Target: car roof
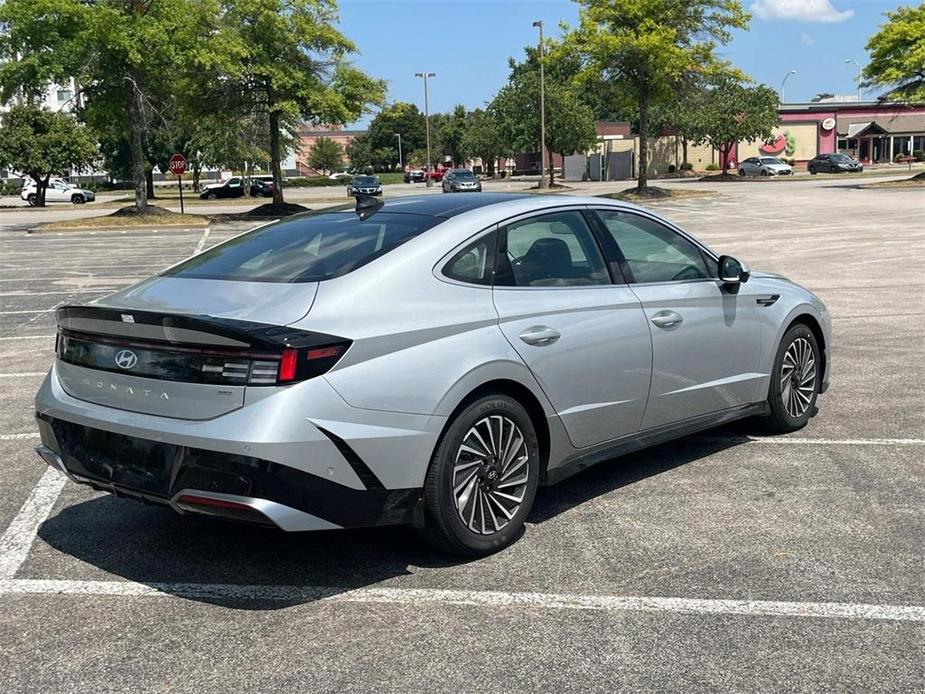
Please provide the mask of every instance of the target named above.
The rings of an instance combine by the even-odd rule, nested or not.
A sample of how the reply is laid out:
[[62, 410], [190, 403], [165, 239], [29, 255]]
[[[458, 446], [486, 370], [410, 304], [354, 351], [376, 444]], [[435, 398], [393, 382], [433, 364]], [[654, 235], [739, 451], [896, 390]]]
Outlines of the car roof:
[[399, 197], [385, 200], [380, 210], [384, 211], [425, 215], [448, 218], [467, 212], [491, 205], [528, 198], [533, 198], [537, 196], [521, 193], [482, 193], [463, 196], [435, 194]]

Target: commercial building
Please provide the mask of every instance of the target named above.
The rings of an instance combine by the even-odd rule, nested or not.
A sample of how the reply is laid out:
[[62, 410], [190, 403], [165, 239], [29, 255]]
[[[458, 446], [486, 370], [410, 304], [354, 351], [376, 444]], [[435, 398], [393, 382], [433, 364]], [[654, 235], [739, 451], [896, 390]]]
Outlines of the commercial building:
[[893, 162], [899, 156], [909, 156], [918, 150], [925, 151], [925, 104], [916, 105], [893, 103], [883, 101], [853, 102], [825, 102], [781, 105], [779, 109], [780, 121], [770, 142], [740, 143], [735, 154], [737, 161], [761, 154], [795, 159], [799, 163], [804, 163], [818, 154], [840, 152], [847, 154], [866, 164]]

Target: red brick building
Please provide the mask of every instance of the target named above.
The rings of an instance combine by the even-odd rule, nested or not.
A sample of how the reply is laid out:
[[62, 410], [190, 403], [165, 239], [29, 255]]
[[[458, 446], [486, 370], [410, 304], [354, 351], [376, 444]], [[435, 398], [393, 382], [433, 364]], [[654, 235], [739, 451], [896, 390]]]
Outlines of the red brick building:
[[[326, 137], [335, 141], [344, 149], [359, 135], [365, 134], [365, 130], [344, 130], [340, 125], [315, 125], [305, 124], [297, 132], [298, 143], [295, 158], [295, 166], [298, 176], [317, 176], [322, 174], [309, 166], [308, 161], [309, 153], [316, 140], [321, 137]], [[345, 155], [344, 160], [345, 167], [348, 161]]]

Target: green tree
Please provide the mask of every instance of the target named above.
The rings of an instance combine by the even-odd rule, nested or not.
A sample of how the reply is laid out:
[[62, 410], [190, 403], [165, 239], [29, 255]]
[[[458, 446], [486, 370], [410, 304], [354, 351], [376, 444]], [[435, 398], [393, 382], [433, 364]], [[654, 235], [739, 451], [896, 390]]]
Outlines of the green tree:
[[724, 168], [733, 147], [740, 141], [768, 140], [771, 136], [773, 128], [778, 124], [778, 96], [775, 90], [764, 85], [749, 86], [735, 76], [725, 74], [716, 76], [709, 87], [703, 90], [697, 100], [691, 104], [696, 114], [687, 132], [690, 139], [696, 143], [707, 143], [719, 151]]
[[644, 192], [647, 186], [649, 119], [653, 105], [671, 102], [674, 89], [691, 73], [696, 72], [703, 66], [713, 64], [715, 46], [731, 41], [731, 29], [747, 27], [749, 16], [743, 9], [740, 0], [577, 0], [581, 4], [579, 28], [567, 38], [567, 45], [576, 49], [585, 61], [585, 81], [600, 83], [605, 90], [615, 89], [634, 103], [639, 125], [639, 158], [637, 190]]
[[869, 40], [866, 47], [870, 54], [870, 61], [864, 69], [865, 86], [890, 87], [889, 98], [910, 102], [925, 102], [925, 2], [915, 7], [902, 7], [886, 13], [887, 20]]
[[97, 153], [95, 142], [88, 132], [86, 127], [82, 126], [69, 114], [51, 111], [30, 103], [14, 104], [9, 111], [3, 114], [0, 123], [0, 166], [30, 176], [36, 183], [36, 206], [44, 206], [49, 178], [55, 174], [67, 175], [71, 168], [83, 168], [93, 164]]
[[82, 100], [103, 119], [122, 129], [129, 146], [136, 207], [141, 211], [147, 210], [145, 144], [146, 132], [164, 115], [161, 111], [179, 76], [196, 72], [199, 67], [216, 59], [209, 49], [214, 19], [218, 14], [217, 0], [6, 0], [0, 7], [0, 25], [6, 29], [0, 37], [0, 98], [8, 99], [15, 94], [39, 94], [51, 83], [74, 78], [80, 87]]
[[481, 158], [483, 167], [489, 175], [494, 176], [496, 161], [499, 157], [509, 154], [498, 128], [494, 116], [490, 113], [480, 109], [476, 109], [468, 115], [468, 124], [462, 137], [459, 147], [463, 159], [472, 158]]
[[311, 167], [319, 171], [323, 174], [328, 174], [341, 166], [343, 161], [343, 149], [340, 144], [331, 138], [323, 137], [318, 137], [310, 149], [308, 155], [308, 162]]
[[383, 107], [371, 121], [368, 131], [370, 154], [377, 151], [376, 160], [377, 168], [392, 168], [399, 162], [397, 133], [401, 135], [403, 161], [408, 162], [410, 153], [426, 146], [425, 118], [416, 105], [405, 102], [396, 102]]
[[354, 44], [336, 29], [337, 7], [335, 0], [221, 0], [221, 21], [228, 48], [223, 52], [236, 54], [237, 59], [231, 63], [223, 62], [216, 66], [216, 73], [206, 79], [220, 93], [214, 103], [227, 105], [231, 112], [253, 113], [258, 108], [266, 112], [271, 172], [275, 183], [274, 204], [283, 203], [281, 162], [286, 134], [293, 132], [299, 120], [342, 124], [356, 119], [384, 99], [385, 87], [382, 81], [373, 79], [349, 63], [347, 59], [355, 50]]
[[454, 107], [453, 113], [445, 115], [440, 126], [441, 151], [444, 155], [450, 157], [454, 164], [460, 164], [466, 159], [461, 145], [470, 124], [467, 110], [461, 103]]
[[[589, 149], [597, 141], [594, 112], [586, 102], [581, 90], [563, 76], [557, 79], [557, 61], [552, 57], [563, 54], [551, 49], [549, 62], [552, 69], [546, 73], [545, 89], [546, 135], [546, 149], [564, 156]], [[497, 120], [498, 133], [509, 151], [537, 151], [540, 147], [540, 84], [538, 63], [530, 64], [529, 60], [523, 64], [511, 63], [511, 74], [508, 84], [501, 88], [488, 108]], [[550, 160], [548, 173], [551, 184], [553, 180], [553, 168]]]

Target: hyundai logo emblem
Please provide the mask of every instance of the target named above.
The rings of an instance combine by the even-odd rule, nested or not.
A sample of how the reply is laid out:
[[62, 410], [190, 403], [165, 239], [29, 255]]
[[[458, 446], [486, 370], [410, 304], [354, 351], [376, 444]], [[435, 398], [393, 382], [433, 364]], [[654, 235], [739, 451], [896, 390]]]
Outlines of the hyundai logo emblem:
[[125, 349], [118, 352], [115, 356], [115, 364], [121, 369], [129, 370], [135, 367], [138, 361], [138, 357], [132, 350]]

